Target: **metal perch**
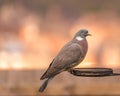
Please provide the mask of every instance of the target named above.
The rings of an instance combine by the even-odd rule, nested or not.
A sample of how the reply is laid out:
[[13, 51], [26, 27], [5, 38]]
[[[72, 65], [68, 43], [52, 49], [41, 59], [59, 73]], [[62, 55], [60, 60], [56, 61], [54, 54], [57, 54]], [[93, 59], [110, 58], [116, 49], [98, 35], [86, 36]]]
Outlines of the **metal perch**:
[[69, 71], [69, 72], [74, 75], [76, 76], [89, 77], [98, 77], [109, 76], [113, 76], [120, 75], [120, 73], [113, 73], [113, 69], [109, 68], [75, 68]]

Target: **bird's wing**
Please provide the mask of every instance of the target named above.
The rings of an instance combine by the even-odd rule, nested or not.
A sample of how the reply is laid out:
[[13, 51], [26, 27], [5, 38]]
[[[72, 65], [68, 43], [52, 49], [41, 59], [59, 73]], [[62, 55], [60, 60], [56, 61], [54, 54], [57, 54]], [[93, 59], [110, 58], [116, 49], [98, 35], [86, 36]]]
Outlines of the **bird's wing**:
[[41, 80], [43, 80], [45, 76], [48, 72], [48, 71], [50, 68], [54, 60], [53, 58], [53, 60], [50, 64], [48, 68], [45, 73], [44, 73], [40, 79]]
[[41, 79], [43, 79], [55, 76], [56, 74], [60, 73], [60, 72], [68, 69], [79, 63], [80, 62], [78, 62], [80, 58], [82, 55], [82, 51], [80, 46], [78, 45], [80, 44], [74, 43], [74, 44], [69, 43], [65, 45], [58, 54], [54, 60], [53, 60], [48, 69], [44, 74]]
[[56, 57], [52, 65], [51, 64], [51, 69], [52, 67], [55, 68], [53, 67], [60, 69], [65, 69], [70, 67], [70, 65], [78, 61], [81, 55], [82, 55], [82, 51], [80, 45], [76, 43], [72, 44], [71, 44], [67, 46], [67, 45], [64, 47], [63, 48]]

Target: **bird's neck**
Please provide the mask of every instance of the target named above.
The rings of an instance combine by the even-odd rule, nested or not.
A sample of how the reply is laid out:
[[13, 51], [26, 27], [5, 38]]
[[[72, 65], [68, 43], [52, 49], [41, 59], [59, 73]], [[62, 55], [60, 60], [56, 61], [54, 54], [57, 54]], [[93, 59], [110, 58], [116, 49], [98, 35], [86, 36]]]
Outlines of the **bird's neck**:
[[80, 37], [81, 36], [77, 36], [73, 38], [72, 42], [73, 42], [77, 43], [81, 45], [81, 44], [86, 45], [87, 45], [87, 41], [86, 38]]
[[79, 36], [77, 36], [74, 38], [78, 41], [83, 41], [85, 39]]
[[77, 43], [80, 45], [84, 53], [85, 55], [86, 53], [88, 48], [88, 44], [86, 38], [83, 38], [79, 36], [76, 36], [72, 41], [72, 42]]

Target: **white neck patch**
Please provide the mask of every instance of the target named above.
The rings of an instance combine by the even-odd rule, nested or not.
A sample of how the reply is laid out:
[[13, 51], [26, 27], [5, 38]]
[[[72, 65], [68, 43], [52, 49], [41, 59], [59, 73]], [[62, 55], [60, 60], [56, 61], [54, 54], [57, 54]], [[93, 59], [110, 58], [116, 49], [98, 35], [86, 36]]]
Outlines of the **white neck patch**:
[[81, 41], [85, 38], [83, 38], [79, 36], [78, 36], [75, 38], [79, 41]]

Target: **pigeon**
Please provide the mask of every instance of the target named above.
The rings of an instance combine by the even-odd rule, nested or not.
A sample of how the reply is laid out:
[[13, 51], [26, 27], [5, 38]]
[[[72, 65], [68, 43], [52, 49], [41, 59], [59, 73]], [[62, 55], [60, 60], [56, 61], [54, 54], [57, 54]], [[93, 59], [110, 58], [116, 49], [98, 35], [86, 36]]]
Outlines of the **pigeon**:
[[88, 30], [84, 29], [82, 29], [78, 31], [75, 35], [72, 40], [67, 43], [60, 51], [50, 64], [46, 72], [44, 73], [40, 79], [41, 80], [46, 79], [46, 80], [39, 89], [39, 92], [43, 92], [47, 86], [50, 80], [51, 80], [58, 74], [64, 71], [69, 71], [79, 64], [83, 61], [86, 55], [88, 48], [88, 43], [86, 39], [86, 37], [92, 35], [88, 33]]

